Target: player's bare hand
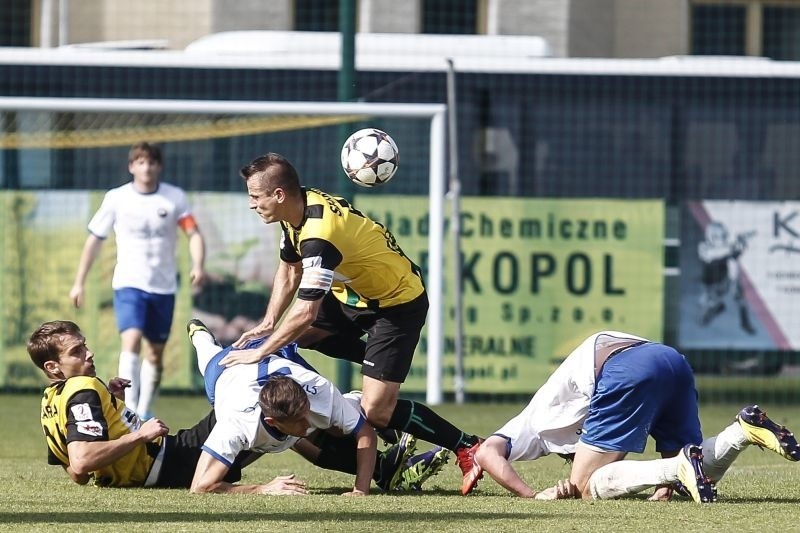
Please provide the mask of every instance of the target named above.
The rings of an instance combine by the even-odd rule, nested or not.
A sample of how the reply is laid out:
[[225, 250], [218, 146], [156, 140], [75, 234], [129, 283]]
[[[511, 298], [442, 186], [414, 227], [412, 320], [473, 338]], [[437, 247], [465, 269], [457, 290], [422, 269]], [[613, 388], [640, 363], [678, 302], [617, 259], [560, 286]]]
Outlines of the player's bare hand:
[[272, 333], [273, 329], [270, 327], [260, 324], [255, 327], [242, 333], [239, 339], [232, 344], [233, 347], [238, 348], [242, 348], [248, 341], [253, 339], [258, 338], [264, 337]]
[[249, 349], [247, 350], [233, 350], [220, 360], [219, 365], [227, 367], [243, 364], [256, 363], [262, 360], [264, 356], [261, 352], [256, 349]]
[[131, 381], [120, 377], [113, 377], [108, 383], [107, 387], [110, 393], [115, 396], [115, 397], [124, 401], [124, 393], [125, 389], [131, 386]]
[[170, 430], [163, 421], [154, 417], [144, 422], [138, 431], [140, 432], [147, 441], [151, 441], [160, 436], [166, 436]]
[[191, 286], [196, 289], [202, 287], [207, 281], [208, 277], [204, 269], [200, 268], [192, 268], [189, 275], [190, 279]]
[[308, 493], [305, 483], [298, 479], [296, 479], [294, 474], [291, 475], [279, 476], [265, 485], [261, 485], [260, 494], [277, 495], [307, 495]]
[[670, 485], [663, 485], [656, 488], [654, 492], [648, 499], [648, 501], [668, 501], [672, 498], [673, 490]]
[[556, 485], [543, 490], [537, 493], [534, 497], [537, 500], [550, 500], [576, 498], [578, 494], [577, 488], [567, 480], [559, 480]]
[[557, 486], [553, 486], [555, 487], [550, 487], [539, 492], [537, 492], [534, 498], [537, 500], [553, 500], [557, 499]]
[[567, 479], [559, 480], [556, 486], [556, 495], [557, 499], [566, 499], [575, 498], [579, 496], [578, 490], [576, 486]]
[[75, 284], [71, 289], [69, 293], [69, 297], [73, 304], [75, 308], [80, 308], [84, 301], [84, 286]]
[[352, 491], [348, 492], [342, 494], [342, 496], [354, 497], [367, 496], [367, 493], [364, 492], [360, 490], [354, 488]]

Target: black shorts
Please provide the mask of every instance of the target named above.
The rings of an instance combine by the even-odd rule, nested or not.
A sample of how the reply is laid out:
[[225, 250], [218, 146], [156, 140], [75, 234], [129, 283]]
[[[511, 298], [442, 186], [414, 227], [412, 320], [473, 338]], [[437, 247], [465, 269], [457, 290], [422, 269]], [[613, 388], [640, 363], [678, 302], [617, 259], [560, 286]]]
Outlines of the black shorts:
[[362, 374], [379, 380], [403, 383], [408, 374], [416, 347], [419, 341], [421, 330], [425, 324], [429, 303], [425, 292], [410, 302], [382, 309], [354, 308], [341, 303], [329, 292], [324, 297], [322, 305], [313, 326], [333, 333], [334, 337], [345, 338], [349, 343], [367, 333], [366, 350], [362, 364]]
[[[216, 422], [214, 411], [213, 410], [192, 428], [180, 430], [174, 435], [167, 435], [166, 440], [166, 446], [162, 468], [155, 486], [161, 488], [189, 488], [191, 484], [202, 450], [202, 446], [207, 439]], [[243, 461], [253, 453], [251, 452], [241, 452], [223, 480], [233, 484], [241, 479], [241, 470]]]

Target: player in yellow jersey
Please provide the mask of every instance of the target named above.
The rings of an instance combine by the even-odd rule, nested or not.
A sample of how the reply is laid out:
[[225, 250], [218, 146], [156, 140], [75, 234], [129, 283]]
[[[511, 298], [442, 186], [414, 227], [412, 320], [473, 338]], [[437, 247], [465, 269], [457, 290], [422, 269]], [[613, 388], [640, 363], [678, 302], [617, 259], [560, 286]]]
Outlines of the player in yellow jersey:
[[370, 423], [375, 427], [396, 429], [454, 451], [463, 474], [462, 493], [470, 493], [482, 473], [472, 461], [480, 440], [477, 436], [466, 434], [421, 403], [398, 398], [399, 388], [409, 372], [414, 352], [427, 316], [428, 300], [419, 268], [406, 256], [389, 230], [357, 210], [345, 200], [315, 189], [301, 187], [297, 172], [290, 162], [279, 154], [269, 153], [255, 159], [241, 170], [249, 196], [249, 205], [267, 224], [279, 222], [281, 227], [280, 263], [276, 273], [265, 317], [259, 325], [244, 334], [233, 346], [241, 349], [251, 339], [271, 335], [259, 348], [233, 351], [220, 362], [224, 365], [258, 362], [291, 341], [333, 357], [349, 360], [363, 366], [362, 406]]
[[[123, 392], [130, 382], [116, 377], [106, 384], [95, 376], [94, 357], [77, 325], [68, 321], [54, 321], [43, 324], [30, 337], [27, 348], [33, 362], [44, 371], [50, 381], [42, 397], [41, 421], [48, 447], [48, 463], [63, 467], [75, 483], [85, 484], [93, 479], [96, 485], [120, 487], [189, 487], [204, 443], [216, 423], [213, 412], [191, 428], [169, 436], [167, 426], [156, 417], [142, 423], [135, 413], [124, 405]], [[281, 476], [258, 488], [262, 494], [305, 494], [304, 484], [292, 476]], [[241, 479], [241, 468], [258, 456], [254, 454], [244, 454], [237, 457], [224, 480], [232, 483]]]

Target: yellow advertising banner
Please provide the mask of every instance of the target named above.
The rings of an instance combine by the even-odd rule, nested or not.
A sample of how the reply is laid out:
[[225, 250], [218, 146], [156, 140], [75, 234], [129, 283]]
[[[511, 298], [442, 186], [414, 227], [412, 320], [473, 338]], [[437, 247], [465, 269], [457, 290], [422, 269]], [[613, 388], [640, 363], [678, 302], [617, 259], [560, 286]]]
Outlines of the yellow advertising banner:
[[[462, 342], [467, 393], [530, 393], [541, 385], [557, 363], [593, 331], [622, 330], [660, 341], [663, 334], [663, 267], [664, 205], [659, 200], [533, 199], [470, 197], [461, 199], [460, 232], [460, 263], [463, 328]], [[444, 311], [444, 391], [452, 391], [455, 365], [455, 262], [449, 214], [445, 223], [445, 257], [428, 256], [428, 202], [417, 196], [358, 196], [354, 205], [388, 228], [409, 257], [426, 271], [432, 261], [442, 261], [445, 276]], [[412, 392], [425, 390], [427, 336], [424, 332], [408, 379], [402, 389]], [[431, 295], [432, 306], [437, 296]]]

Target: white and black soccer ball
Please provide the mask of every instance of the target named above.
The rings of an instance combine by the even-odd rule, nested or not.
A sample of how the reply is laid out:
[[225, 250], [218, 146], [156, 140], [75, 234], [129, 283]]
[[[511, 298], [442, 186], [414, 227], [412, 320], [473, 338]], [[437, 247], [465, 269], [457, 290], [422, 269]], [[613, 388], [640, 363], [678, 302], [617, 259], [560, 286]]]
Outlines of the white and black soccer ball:
[[373, 128], [366, 128], [355, 132], [344, 143], [341, 153], [341, 163], [344, 171], [351, 180], [358, 185], [365, 187], [373, 187], [385, 183], [391, 179], [397, 171], [399, 160], [399, 152], [396, 143], [386, 132]]

